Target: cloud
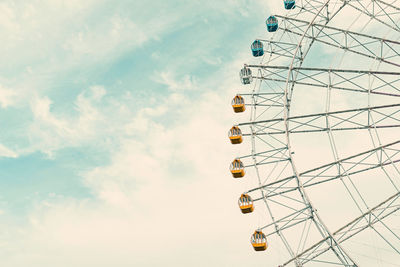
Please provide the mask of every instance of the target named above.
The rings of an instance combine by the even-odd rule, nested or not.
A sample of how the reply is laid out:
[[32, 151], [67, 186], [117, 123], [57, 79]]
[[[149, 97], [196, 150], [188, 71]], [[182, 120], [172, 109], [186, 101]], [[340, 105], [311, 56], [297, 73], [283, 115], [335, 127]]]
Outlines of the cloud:
[[156, 73], [155, 76], [155, 80], [161, 84], [166, 85], [169, 90], [174, 91], [182, 91], [193, 90], [197, 87], [196, 82], [196, 78], [192, 76], [188, 75], [184, 75], [179, 81], [175, 76], [175, 74], [170, 71], [165, 71], [167, 72]]
[[[6, 266], [40, 266], [111, 266], [155, 266], [159, 265], [190, 266], [246, 264], [256, 267], [262, 255], [252, 255], [248, 238], [256, 224], [245, 224], [258, 219], [254, 216], [242, 217], [236, 205], [237, 198], [247, 182], [239, 183], [230, 177], [228, 169], [229, 161], [233, 158], [231, 146], [226, 135], [233, 113], [225, 95], [233, 95], [235, 80], [221, 85], [217, 79], [201, 83], [202, 90], [199, 97], [193, 98], [172, 92], [154, 107], [145, 107], [134, 114], [126, 125], [126, 132], [116, 133], [122, 146], [110, 152], [111, 162], [104, 166], [100, 166], [82, 173], [86, 184], [95, 195], [94, 199], [77, 200], [65, 198], [37, 203], [36, 209], [29, 214], [31, 224], [21, 232], [15, 229], [16, 241], [8, 240], [7, 257], [3, 256]], [[73, 125], [69, 119], [55, 116], [51, 111], [51, 100], [39, 97], [32, 105], [36, 120], [35, 125], [48, 126], [42, 133], [58, 135], [61, 131], [60, 140], [67, 142], [79, 133], [85, 135], [77, 118]], [[78, 96], [75, 102], [79, 112], [78, 118], [92, 117], [94, 103], [102, 101], [106, 96], [103, 87], [94, 87]], [[157, 121], [155, 117], [177, 112], [173, 125], [165, 120]], [[227, 78], [235, 67], [231, 67], [216, 75]], [[218, 89], [214, 92], [204, 89], [211, 86]], [[91, 125], [88, 120], [82, 125]], [[163, 110], [162, 114], [152, 110]]]
[[142, 44], [151, 37], [143, 28], [137, 25], [130, 19], [116, 15], [109, 19], [110, 20], [103, 21], [92, 27], [87, 26], [66, 39], [62, 47], [75, 59], [79, 61], [82, 56], [88, 60], [98, 60], [111, 55], [115, 57], [115, 52], [122, 53], [127, 50], [133, 48]]
[[0, 157], [3, 157], [14, 158], [18, 157], [18, 154], [12, 150], [6, 147], [2, 144], [0, 144]]
[[[82, 91], [73, 101], [73, 113], [64, 113], [56, 108], [56, 103], [50, 97], [36, 94], [30, 103], [33, 119], [29, 127], [29, 133], [34, 146], [30, 151], [39, 150], [55, 158], [54, 153], [59, 149], [89, 144], [102, 145], [102, 139], [113, 138], [108, 152], [110, 159], [109, 164], [80, 172], [84, 182], [95, 198], [80, 200], [65, 197], [36, 202], [36, 208], [29, 213], [30, 222], [21, 226], [8, 227], [11, 237], [3, 238], [3, 262], [5, 266], [82, 266], [150, 266], [165, 265], [191, 266], [243, 264], [256, 267], [263, 255], [253, 255], [248, 238], [257, 224], [257, 216], [242, 217], [236, 203], [238, 196], [255, 181], [239, 181], [232, 180], [228, 170], [229, 162], [245, 148], [231, 148], [226, 133], [238, 116], [233, 117], [229, 99], [237, 93], [239, 84], [237, 73], [248, 53], [243, 53], [220, 69], [203, 78], [188, 74], [182, 76], [168, 68], [160, 69], [158, 82], [167, 93], [146, 100], [143, 108], [134, 109], [137, 99], [128, 94], [112, 96], [109, 87], [94, 86]], [[194, 95], [185, 94], [189, 88]]]
[[104, 124], [103, 116], [98, 107], [106, 93], [105, 88], [98, 86], [94, 86], [78, 95], [74, 104], [74, 108], [77, 112], [77, 116], [71, 116], [64, 114], [57, 114], [52, 111], [52, 101], [47, 97], [36, 96], [31, 102], [31, 108], [33, 115], [33, 120], [28, 127], [29, 129], [29, 136], [33, 145], [24, 151], [24, 153], [32, 153], [32, 151], [39, 150], [49, 155], [56, 150], [67, 147], [75, 147], [88, 142], [93, 138], [103, 136], [107, 128], [102, 127], [103, 131], [99, 131]]
[[[77, 1], [67, 3], [50, 1], [30, 7], [8, 5], [17, 13], [15, 23], [28, 26], [14, 35], [23, 38], [7, 39], [15, 58], [8, 57], [15, 66], [29, 67], [29, 74], [11, 75], [24, 78], [19, 87], [31, 92], [27, 101], [32, 118], [25, 129], [31, 144], [18, 151], [18, 155], [41, 151], [56, 161], [58, 151], [64, 148], [106, 147], [107, 164], [80, 171], [82, 179], [93, 195], [82, 200], [59, 196], [33, 200], [34, 208], [27, 213], [29, 221], [19, 224], [7, 222], [8, 213], [4, 214], [1, 222], [7, 230], [0, 238], [2, 265], [11, 267], [24, 266], [137, 266], [178, 265], [203, 266], [208, 263], [221, 266], [227, 262], [249, 262], [251, 253], [237, 253], [239, 247], [251, 252], [248, 239], [254, 226], [245, 227], [235, 202], [243, 187], [229, 178], [228, 168], [232, 155], [226, 133], [231, 125], [232, 110], [225, 95], [233, 95], [237, 81], [221, 83], [221, 79], [230, 81], [233, 68], [236, 75], [241, 58], [228, 67], [206, 79], [187, 73], [182, 75], [171, 68], [160, 66], [158, 85], [162, 87], [164, 93], [150, 98], [136, 98], [138, 87], [134, 82], [125, 86], [134, 89], [129, 93], [114, 90], [113, 85], [93, 86], [93, 81], [76, 95], [67, 95], [68, 101], [63, 103], [52, 89], [52, 80], [57, 86], [65, 82], [57, 76], [72, 70], [79, 72], [89, 66], [96, 67], [98, 62], [105, 64], [129, 50], [154, 39], [161, 48], [163, 36], [192, 24], [203, 2], [185, 3], [180, 10], [169, 3], [155, 16], [154, 7], [135, 6], [137, 16], [130, 16], [114, 10], [99, 14], [102, 5], [87, 4]], [[207, 4], [201, 13], [208, 10], [220, 15], [221, 8], [213, 9], [215, 4]], [[225, 242], [238, 236], [244, 237], [243, 242]], [[18, 15], [19, 10], [26, 10], [26, 19]], [[235, 13], [222, 4], [224, 12]], [[168, 65], [177, 66], [182, 57]], [[62, 109], [61, 105], [68, 105], [69, 109]], [[185, 94], [189, 88], [193, 95]], [[227, 151], [221, 155], [214, 151]], [[27, 46], [35, 48], [26, 51]], [[70, 182], [55, 180], [60, 183]]]
[[17, 93], [14, 91], [10, 89], [6, 88], [1, 85], [0, 86], [0, 104], [2, 108], [6, 108], [10, 106], [13, 106], [16, 102]]

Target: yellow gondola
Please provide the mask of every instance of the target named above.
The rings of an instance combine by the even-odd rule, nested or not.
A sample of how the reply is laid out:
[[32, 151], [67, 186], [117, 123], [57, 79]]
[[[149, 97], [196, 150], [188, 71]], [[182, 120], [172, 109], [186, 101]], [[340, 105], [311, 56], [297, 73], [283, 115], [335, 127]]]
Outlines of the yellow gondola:
[[246, 194], [242, 194], [239, 199], [238, 202], [240, 208], [242, 213], [247, 214], [245, 213], [250, 213], [254, 211], [254, 207], [253, 202], [250, 196]]
[[236, 126], [233, 126], [230, 130], [228, 134], [231, 142], [233, 144], [238, 144], [242, 143], [243, 139], [242, 138], [242, 134], [240, 128]]
[[232, 106], [235, 113], [245, 112], [245, 105], [243, 97], [239, 95], [237, 95], [233, 98], [232, 102]]
[[267, 248], [267, 242], [265, 234], [260, 230], [256, 230], [252, 236], [251, 239], [251, 243], [255, 251], [265, 251]]
[[234, 178], [239, 178], [244, 176], [245, 175], [244, 166], [240, 159], [236, 159], [231, 163], [230, 168], [230, 170]]

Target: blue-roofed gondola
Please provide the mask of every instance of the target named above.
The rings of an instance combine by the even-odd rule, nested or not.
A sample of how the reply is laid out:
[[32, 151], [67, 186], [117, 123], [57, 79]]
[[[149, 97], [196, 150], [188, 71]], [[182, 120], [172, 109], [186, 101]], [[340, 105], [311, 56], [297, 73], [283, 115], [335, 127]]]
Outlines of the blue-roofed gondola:
[[278, 28], [278, 21], [276, 17], [274, 16], [270, 16], [266, 21], [267, 28], [268, 32], [275, 32]]
[[295, 7], [295, 0], [284, 0], [284, 5], [285, 9], [290, 10], [290, 9], [294, 9]]
[[257, 40], [256, 40], [252, 43], [251, 47], [252, 53], [254, 57], [256, 57], [263, 56], [264, 54], [263, 45], [261, 41]]

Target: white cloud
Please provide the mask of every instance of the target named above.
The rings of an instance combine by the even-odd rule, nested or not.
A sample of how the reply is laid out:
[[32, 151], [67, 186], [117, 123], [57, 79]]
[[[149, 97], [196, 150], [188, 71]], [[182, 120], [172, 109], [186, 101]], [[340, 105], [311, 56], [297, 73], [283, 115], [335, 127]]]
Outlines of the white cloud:
[[[181, 115], [174, 124], [154, 121], [154, 116], [161, 115], [145, 108], [131, 118], [132, 124], [125, 125], [130, 134], [120, 133], [122, 148], [110, 152], [112, 160], [108, 166], [101, 166], [82, 174], [87, 184], [98, 200], [63, 200], [40, 203], [30, 216], [31, 225], [7, 244], [7, 257], [2, 257], [7, 266], [54, 266], [133, 266], [168, 266], [241, 265], [256, 266], [263, 255], [253, 253], [248, 238], [257, 223], [248, 223], [257, 220], [255, 216], [242, 217], [236, 204], [237, 198], [248, 182], [232, 180], [228, 170], [229, 161], [233, 158], [230, 144], [226, 135], [233, 113], [225, 95], [234, 95], [236, 80], [216, 87], [218, 80], [211, 80], [216, 92], [203, 91], [199, 98], [191, 100], [184, 96], [172, 93], [154, 108], [168, 112], [179, 110]], [[37, 120], [35, 124], [53, 128], [42, 132], [56, 134], [58, 129], [67, 129], [71, 136], [82, 131], [79, 126], [72, 129], [68, 120], [55, 117], [51, 112], [50, 99], [38, 98], [32, 105]], [[103, 88], [94, 87], [89, 97], [83, 94], [78, 97], [77, 106], [83, 106], [80, 117], [90, 116], [92, 112], [90, 103], [104, 95]], [[60, 140], [67, 140], [72, 137], [65, 135]], [[230, 75], [231, 68], [222, 74]], [[203, 87], [210, 86], [208, 81]], [[9, 252], [15, 246], [19, 248]]]
[[0, 86], [0, 104], [2, 108], [6, 108], [15, 104], [17, 100], [17, 93], [14, 91], [8, 88], [6, 88], [1, 85]]
[[16, 15], [14, 11], [10, 6], [5, 3], [0, 3], [0, 11], [2, 15], [0, 19], [0, 27], [5, 30], [9, 32], [14, 32], [18, 30], [19, 29], [19, 25], [15, 23]]
[[163, 85], [173, 88], [168, 95], [133, 113], [128, 108], [129, 103], [118, 103], [118, 110], [112, 101], [107, 101], [106, 89], [99, 87], [92, 87], [78, 96], [75, 102], [77, 116], [71, 117], [54, 113], [50, 98], [36, 96], [31, 104], [35, 119], [30, 128], [32, 137], [38, 144], [37, 148], [49, 153], [65, 145], [81, 144], [86, 139], [96, 140], [101, 133], [93, 133], [96, 129], [108, 133], [112, 132], [121, 145], [110, 151], [111, 161], [108, 165], [95, 168], [82, 174], [86, 184], [97, 198], [90, 200], [61, 199], [37, 204], [37, 209], [31, 212], [29, 227], [10, 229], [14, 234], [12, 239], [6, 239], [2, 257], [6, 266], [75, 266], [79, 267], [100, 266], [169, 266], [241, 265], [256, 266], [264, 256], [260, 254], [253, 254], [249, 241], [249, 236], [256, 226], [257, 215], [244, 217], [240, 214], [236, 202], [239, 195], [251, 181], [238, 181], [231, 179], [228, 169], [229, 163], [237, 154], [238, 147], [232, 148], [226, 134], [231, 125], [234, 114], [230, 106], [230, 99], [237, 91], [238, 81], [231, 77], [243, 63], [241, 57], [214, 75], [220, 79], [211, 78], [198, 83], [199, 95], [192, 99], [180, 91], [193, 86], [192, 81], [176, 79], [172, 73], [164, 75]]
[[115, 52], [121, 53], [128, 49], [132, 49], [132, 48], [142, 44], [149, 39], [148, 33], [143, 30], [143, 28], [135, 24], [132, 20], [117, 15], [104, 22], [101, 22], [92, 28], [87, 27], [74, 34], [66, 40], [63, 46], [65, 50], [72, 53], [73, 58], [86, 57], [91, 60], [107, 57], [112, 54], [113, 56]]
[[31, 109], [34, 117], [29, 127], [29, 136], [31, 140], [32, 146], [23, 150], [23, 153], [30, 153], [34, 151], [39, 150], [51, 156], [53, 151], [66, 147], [75, 147], [89, 141], [96, 136], [100, 138], [107, 132], [103, 116], [100, 111], [98, 106], [106, 92], [104, 88], [99, 86], [94, 86], [78, 95], [75, 102], [74, 108], [77, 112], [77, 116], [59, 114], [55, 114], [52, 110], [52, 101], [47, 97], [43, 97], [35, 96], [31, 101]]
[[169, 71], [164, 71], [159, 73], [155, 73], [155, 81], [167, 86], [169, 90], [174, 91], [184, 91], [193, 90], [197, 87], [196, 78], [187, 74], [182, 77], [181, 79], [177, 79], [175, 74], [173, 72]]
[[6, 147], [2, 144], [0, 144], [0, 157], [5, 157], [14, 158], [18, 157], [18, 154], [14, 151]]

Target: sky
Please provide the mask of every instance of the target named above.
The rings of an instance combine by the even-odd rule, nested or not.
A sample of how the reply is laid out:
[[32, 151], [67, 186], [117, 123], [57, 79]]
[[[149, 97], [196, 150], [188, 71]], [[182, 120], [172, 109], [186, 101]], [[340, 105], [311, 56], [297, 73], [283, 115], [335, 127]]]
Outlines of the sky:
[[244, 188], [231, 179], [228, 169], [233, 154], [226, 135], [233, 122], [230, 101], [240, 86], [238, 71], [250, 54], [250, 45], [258, 33], [265, 33], [264, 22], [268, 10], [262, 1], [154, 1], [150, 3], [133, 1], [90, 1], [33, 0], [33, 1], [0, 1], [0, 34], [2, 38], [0, 49], [0, 120], [2, 125], [0, 135], [0, 225], [0, 261], [2, 266], [41, 266], [236, 266], [244, 264], [256, 267], [263, 258], [252, 251], [249, 240], [254, 227], [241, 217], [236, 202]]
[[[239, 147], [230, 145], [227, 135], [229, 128], [239, 121], [248, 120], [250, 113], [234, 114], [229, 103], [237, 92], [249, 90], [240, 83], [238, 72], [245, 62], [252, 60], [250, 46], [256, 37], [267, 39], [265, 20], [270, 14], [282, 12], [282, 3], [257, 0], [183, 1], [179, 0], [142, 2], [126, 0], [113, 1], [103, 0], [35, 0], [29, 1], [5, 0], [0, 2], [0, 124], [0, 265], [6, 267], [181, 266], [275, 266], [287, 257], [278, 239], [271, 237], [267, 253], [254, 253], [250, 243], [250, 236], [256, 228], [270, 222], [265, 214], [255, 213], [244, 217], [237, 206], [237, 199], [243, 191], [254, 185], [255, 180], [234, 181], [229, 172], [229, 164], [238, 155], [249, 154], [249, 143]], [[305, 169], [331, 160], [331, 155], [326, 156], [327, 140], [312, 136], [297, 140], [297, 159]], [[312, 112], [325, 107], [317, 101], [320, 96], [309, 89], [294, 106], [300, 112]], [[329, 65], [336, 52], [318, 47], [310, 62]], [[337, 145], [349, 154], [353, 153], [349, 143], [363, 147], [363, 140], [343, 135]], [[331, 101], [343, 108], [358, 101], [349, 102], [341, 95]], [[329, 223], [341, 222], [337, 217]], [[318, 54], [331, 55], [321, 59]], [[321, 198], [321, 192], [312, 196]], [[331, 203], [324, 203], [333, 210]]]

